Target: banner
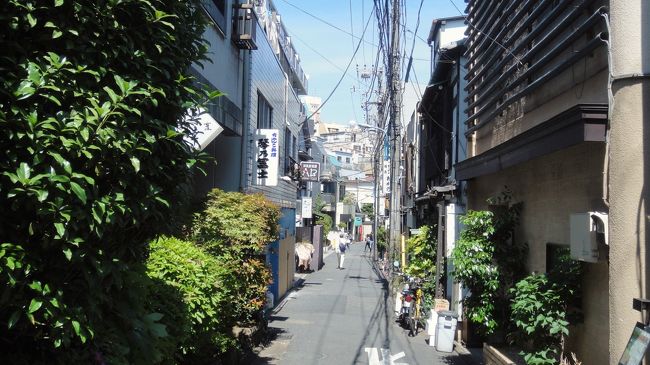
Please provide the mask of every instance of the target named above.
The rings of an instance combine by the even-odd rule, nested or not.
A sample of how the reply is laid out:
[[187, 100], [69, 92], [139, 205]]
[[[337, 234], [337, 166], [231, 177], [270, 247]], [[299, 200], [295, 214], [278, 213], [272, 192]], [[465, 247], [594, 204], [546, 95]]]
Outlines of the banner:
[[390, 184], [391, 180], [390, 179], [391, 161], [387, 160], [384, 160], [383, 163], [383, 175], [382, 173], [383, 178], [382, 183], [383, 181], [383, 190], [384, 194], [390, 194]]
[[269, 186], [277, 186], [279, 170], [279, 133], [278, 129], [258, 129], [257, 132], [255, 142], [256, 140], [256, 185]]

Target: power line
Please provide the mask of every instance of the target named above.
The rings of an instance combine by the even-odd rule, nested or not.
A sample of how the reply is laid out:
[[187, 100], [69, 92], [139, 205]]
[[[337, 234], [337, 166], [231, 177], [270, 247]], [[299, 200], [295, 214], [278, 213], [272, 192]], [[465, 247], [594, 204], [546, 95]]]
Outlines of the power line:
[[[378, 46], [374, 44], [364, 40], [363, 37], [358, 37], [347, 31], [321, 18], [308, 12], [305, 10], [291, 3], [286, 0], [282, 0], [282, 1], [301, 12], [302, 12], [319, 21], [333, 28], [363, 42], [371, 45], [375, 47], [377, 47]], [[365, 29], [364, 32], [365, 34]]]
[[352, 4], [352, 0], [349, 0], [349, 5], [350, 21], [350, 25], [351, 41], [352, 49], [353, 51], [355, 46], [354, 41], [354, 36], [353, 19]]
[[420, 23], [420, 17], [423, 4], [424, 0], [421, 0], [417, 15], [416, 25], [414, 33], [414, 36], [410, 53], [409, 58], [407, 69], [406, 71], [405, 82], [409, 82], [408, 81], [410, 70], [412, 66], [413, 56], [412, 58], [415, 47], [415, 43], [417, 35], [417, 33]]
[[[323, 59], [332, 66], [340, 71], [345, 72], [345, 69], [336, 64], [324, 55], [314, 48], [306, 41], [296, 35], [297, 34], [289, 31], [289, 30], [285, 25], [285, 28], [287, 28], [287, 32], [291, 34], [292, 37], [297, 39], [309, 49], [313, 52], [315, 53]], [[355, 81], [360, 81], [355, 77], [346, 73], [346, 76]], [[367, 87], [368, 83], [364, 81], [362, 81]]]
[[321, 104], [312, 114], [305, 118], [305, 120], [298, 126], [300, 127], [322, 109], [322, 108], [330, 99], [338, 88], [349, 69], [349, 68], [354, 60], [357, 53], [362, 43], [367, 29], [373, 14], [371, 12], [370, 16], [369, 16], [364, 28], [363, 32], [354, 52], [347, 65], [343, 74], [342, 74], [334, 88], [324, 101]]

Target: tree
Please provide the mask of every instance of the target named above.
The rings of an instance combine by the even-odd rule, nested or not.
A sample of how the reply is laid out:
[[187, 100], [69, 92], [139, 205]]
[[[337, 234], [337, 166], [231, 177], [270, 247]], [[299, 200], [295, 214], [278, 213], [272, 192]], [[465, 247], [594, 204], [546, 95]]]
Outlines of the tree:
[[361, 208], [361, 212], [366, 215], [367, 215], [370, 220], [374, 220], [374, 204], [370, 203], [364, 203]]
[[138, 302], [138, 277], [132, 269], [142, 264], [147, 254], [149, 240], [173, 224], [173, 214], [188, 197], [194, 164], [201, 158], [189, 143], [195, 131], [194, 118], [183, 117], [188, 109], [195, 111], [201, 100], [214, 95], [203, 91], [187, 73], [191, 64], [203, 60], [208, 45], [201, 37], [206, 22], [198, 1], [146, 0], [116, 1], [55, 0], [41, 3], [12, 0], [0, 2], [0, 129], [0, 172], [0, 286], [4, 291], [0, 299], [0, 323], [8, 325], [0, 333], [0, 353], [16, 356], [9, 363], [37, 362], [88, 363], [88, 357], [105, 357], [108, 352], [120, 353], [125, 363], [152, 363], [155, 359], [136, 349], [151, 347], [149, 342], [164, 334]]

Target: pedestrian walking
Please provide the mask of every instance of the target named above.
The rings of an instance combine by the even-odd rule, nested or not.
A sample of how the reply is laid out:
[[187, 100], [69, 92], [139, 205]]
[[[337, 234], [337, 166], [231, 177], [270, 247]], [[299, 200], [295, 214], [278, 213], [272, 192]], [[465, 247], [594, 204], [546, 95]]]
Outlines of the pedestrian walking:
[[338, 269], [344, 269], [343, 265], [345, 257], [345, 253], [347, 249], [346, 239], [344, 233], [340, 233], [338, 241], [338, 245], [336, 248], [337, 257], [338, 261]]
[[367, 249], [368, 250], [372, 251], [372, 245], [373, 241], [372, 240], [372, 235], [370, 234], [369, 233], [366, 237], [364, 251], [365, 253]]

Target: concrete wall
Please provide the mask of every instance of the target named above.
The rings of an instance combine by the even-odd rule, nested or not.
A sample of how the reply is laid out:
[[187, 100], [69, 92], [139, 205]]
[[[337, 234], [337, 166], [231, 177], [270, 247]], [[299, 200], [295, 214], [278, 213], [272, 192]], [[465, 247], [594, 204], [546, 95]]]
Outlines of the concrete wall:
[[[515, 201], [522, 201], [524, 205], [521, 218], [521, 224], [515, 235], [516, 241], [529, 243], [529, 255], [527, 265], [529, 272], [546, 272], [546, 247], [548, 243], [570, 245], [569, 216], [573, 213], [600, 210], [604, 208], [601, 198], [602, 176], [602, 164], [604, 153], [604, 143], [583, 143], [530, 161], [468, 182], [468, 209], [475, 210], [487, 209], [486, 198], [500, 195], [506, 185], [512, 190]], [[572, 329], [569, 344], [571, 350], [576, 351], [580, 360], [585, 364], [595, 365], [607, 363], [608, 323], [607, 319], [608, 299], [609, 294], [607, 286], [607, 262], [587, 264], [583, 285], [583, 298], [582, 307], [585, 317], [584, 323]]]
[[[203, 61], [203, 68], [197, 67], [197, 71], [227, 96], [233, 103], [242, 109], [243, 91], [243, 60], [244, 54], [237, 48], [233, 44], [231, 40], [232, 28], [231, 22], [226, 22], [227, 24], [225, 35], [212, 23], [205, 29], [203, 36], [210, 44], [207, 56], [213, 61]], [[233, 12], [228, 0], [226, 6], [227, 11]]]
[[649, 215], [648, 200], [649, 191], [646, 182], [650, 175], [650, 129], [650, 35], [650, 3], [646, 0], [610, 0], [613, 88], [613, 104], [611, 113], [610, 192], [610, 215], [609, 220], [610, 258], [609, 274], [610, 298], [609, 364], [617, 364], [636, 321], [642, 321], [642, 315], [631, 308], [633, 298], [638, 297], [650, 298], [650, 280], [648, 266], [650, 252], [647, 248], [649, 231], [646, 227]]
[[238, 136], [230, 137], [222, 134], [209, 144], [203, 151], [213, 157], [215, 160], [204, 167], [207, 175], [197, 174], [197, 194], [200, 196], [204, 195], [210, 190], [217, 187], [225, 191], [239, 191], [240, 186], [241, 158], [241, 144], [242, 138]]

